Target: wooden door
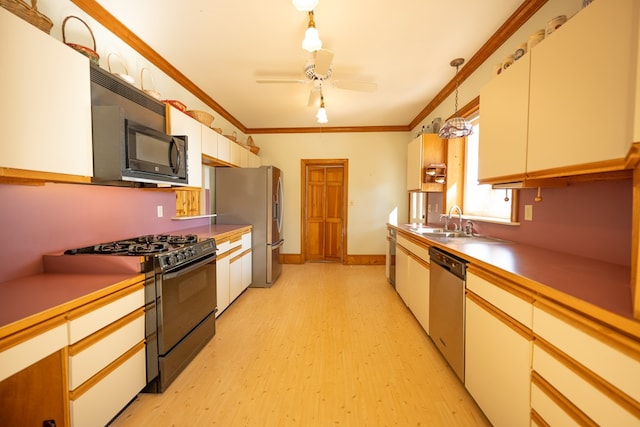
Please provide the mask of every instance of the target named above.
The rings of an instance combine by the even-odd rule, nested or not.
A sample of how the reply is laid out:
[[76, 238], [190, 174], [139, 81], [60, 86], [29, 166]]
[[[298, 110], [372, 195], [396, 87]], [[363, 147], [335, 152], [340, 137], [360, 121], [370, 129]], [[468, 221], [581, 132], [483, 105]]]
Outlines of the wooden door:
[[341, 163], [336, 164], [316, 163], [306, 163], [305, 168], [305, 205], [303, 222], [304, 234], [303, 238], [305, 253], [305, 260], [318, 261], [342, 262], [344, 258], [346, 234], [345, 229], [345, 183], [346, 179], [345, 166]]

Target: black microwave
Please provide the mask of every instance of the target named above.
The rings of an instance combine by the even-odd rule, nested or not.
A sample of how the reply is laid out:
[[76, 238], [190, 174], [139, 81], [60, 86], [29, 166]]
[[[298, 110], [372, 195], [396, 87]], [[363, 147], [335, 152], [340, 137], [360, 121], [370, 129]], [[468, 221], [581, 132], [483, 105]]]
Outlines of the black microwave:
[[187, 164], [187, 136], [168, 135], [127, 119], [123, 109], [117, 106], [92, 106], [92, 117], [94, 182], [120, 185], [128, 183], [132, 185], [140, 184], [173, 185], [188, 185]]

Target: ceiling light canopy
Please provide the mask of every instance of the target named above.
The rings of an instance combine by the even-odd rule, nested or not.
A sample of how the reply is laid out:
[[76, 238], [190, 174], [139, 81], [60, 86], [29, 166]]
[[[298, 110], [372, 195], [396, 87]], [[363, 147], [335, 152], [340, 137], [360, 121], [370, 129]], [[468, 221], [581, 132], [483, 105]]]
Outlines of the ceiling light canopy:
[[325, 107], [324, 100], [322, 93], [321, 94], [321, 100], [320, 107], [316, 115], [317, 121], [319, 123], [323, 124], [328, 122], [328, 119]]
[[292, 2], [295, 8], [299, 11], [305, 11], [309, 12], [313, 10], [317, 6], [318, 2], [318, 0], [293, 0]]
[[454, 116], [445, 122], [438, 134], [440, 138], [447, 139], [465, 137], [471, 135], [472, 131], [472, 124], [465, 119], [457, 116], [458, 104], [458, 81], [457, 76], [459, 67], [464, 63], [464, 58], [457, 58], [450, 62], [451, 66], [456, 68], [456, 78], [455, 101], [455, 111]]
[[302, 48], [310, 52], [313, 52], [322, 48], [322, 42], [319, 37], [319, 34], [315, 26], [313, 11], [309, 11], [309, 22], [307, 30], [305, 32], [305, 37], [302, 43]]

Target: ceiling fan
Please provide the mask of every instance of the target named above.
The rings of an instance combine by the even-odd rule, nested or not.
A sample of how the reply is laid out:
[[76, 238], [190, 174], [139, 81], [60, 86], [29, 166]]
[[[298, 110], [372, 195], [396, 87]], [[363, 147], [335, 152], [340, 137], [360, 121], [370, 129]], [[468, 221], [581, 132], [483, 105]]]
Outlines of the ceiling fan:
[[304, 78], [293, 78], [285, 79], [271, 78], [257, 79], [256, 83], [285, 83], [308, 84], [312, 85], [307, 106], [315, 105], [319, 102], [323, 88], [328, 86], [339, 89], [367, 92], [371, 92], [377, 90], [377, 84], [373, 82], [352, 80], [330, 80], [332, 73], [332, 62], [334, 54], [331, 50], [324, 49], [315, 50], [313, 57], [305, 65], [303, 70], [304, 74]]

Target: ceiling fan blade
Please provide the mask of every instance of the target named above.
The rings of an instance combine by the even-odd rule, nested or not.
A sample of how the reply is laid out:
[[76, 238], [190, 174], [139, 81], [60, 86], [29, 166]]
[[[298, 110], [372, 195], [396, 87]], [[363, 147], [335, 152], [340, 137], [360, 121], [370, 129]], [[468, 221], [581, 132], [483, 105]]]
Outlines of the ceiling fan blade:
[[320, 98], [320, 91], [318, 90], [312, 89], [310, 92], [307, 106], [311, 107], [317, 105], [318, 105]]
[[360, 81], [343, 81], [337, 80], [332, 82], [332, 85], [336, 88], [341, 89], [358, 91], [367, 92], [374, 92], [377, 88], [377, 83], [372, 82]]
[[318, 77], [323, 78], [327, 77], [328, 72], [332, 62], [334, 54], [331, 50], [321, 49], [316, 51], [315, 52], [315, 61], [314, 72]]
[[269, 84], [274, 83], [290, 83], [305, 84], [309, 83], [309, 80], [295, 79], [256, 79], [256, 83], [265, 83]]

